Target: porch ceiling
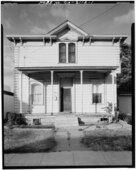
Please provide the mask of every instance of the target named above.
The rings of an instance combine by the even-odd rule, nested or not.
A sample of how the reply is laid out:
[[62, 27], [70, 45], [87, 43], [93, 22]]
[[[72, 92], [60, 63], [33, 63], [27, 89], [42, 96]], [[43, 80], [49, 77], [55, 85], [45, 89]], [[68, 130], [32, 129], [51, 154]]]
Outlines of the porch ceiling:
[[54, 71], [61, 72], [67, 71], [69, 72], [73, 71], [72, 72], [83, 70], [84, 71], [91, 71], [96, 72], [107, 73], [112, 71], [113, 70], [117, 69], [117, 67], [115, 66], [75, 66], [77, 67], [69, 66], [62, 66], [60, 67], [17, 67], [18, 70], [29, 74], [29, 73], [40, 72], [48, 72], [52, 70]]

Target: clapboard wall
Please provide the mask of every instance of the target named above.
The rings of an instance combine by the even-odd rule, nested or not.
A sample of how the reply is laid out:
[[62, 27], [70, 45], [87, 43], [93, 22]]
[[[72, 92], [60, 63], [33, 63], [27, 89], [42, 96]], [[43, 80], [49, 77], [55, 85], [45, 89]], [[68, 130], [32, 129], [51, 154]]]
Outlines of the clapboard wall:
[[110, 66], [120, 66], [120, 57], [119, 59], [120, 49], [118, 44], [113, 45], [111, 42], [104, 43], [106, 42], [100, 42], [102, 43], [95, 42], [91, 44], [79, 42], [75, 42], [76, 46], [76, 63], [66, 63], [68, 64], [63, 63], [59, 63], [59, 43], [55, 43], [51, 44], [50, 43], [43, 45], [43, 43], [38, 42], [32, 43], [28, 42], [30, 43], [25, 43], [22, 45], [18, 44], [18, 45], [15, 49], [15, 66], [18, 67], [41, 67], [56, 66], [54, 67], [61, 66]]

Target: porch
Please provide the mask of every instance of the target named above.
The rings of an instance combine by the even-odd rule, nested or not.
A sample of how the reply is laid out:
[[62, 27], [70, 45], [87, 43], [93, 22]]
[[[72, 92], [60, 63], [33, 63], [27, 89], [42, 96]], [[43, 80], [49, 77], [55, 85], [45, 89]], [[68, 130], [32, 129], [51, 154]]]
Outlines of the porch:
[[[49, 115], [55, 116], [63, 114], [70, 113], [73, 115], [91, 115], [93, 118], [93, 115], [101, 115], [105, 114], [104, 108], [107, 104], [107, 102], [111, 102], [113, 106], [116, 104], [116, 76], [115, 72], [113, 68], [104, 68], [90, 69], [86, 68], [82, 69], [55, 69], [57, 70], [41, 69], [39, 70], [26, 68], [19, 71], [20, 77], [20, 88], [19, 113], [25, 113], [30, 116], [51, 116]], [[35, 87], [41, 88], [34, 94]], [[112, 115], [114, 115], [114, 106], [112, 108]], [[27, 88], [26, 86], [27, 83]]]

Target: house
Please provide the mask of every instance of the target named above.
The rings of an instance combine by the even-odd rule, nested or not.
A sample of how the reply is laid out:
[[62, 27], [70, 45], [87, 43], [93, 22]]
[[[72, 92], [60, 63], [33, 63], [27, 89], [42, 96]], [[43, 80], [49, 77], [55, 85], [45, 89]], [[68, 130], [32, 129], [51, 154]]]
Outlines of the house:
[[[73, 116], [82, 114], [87, 115], [101, 115], [105, 114], [104, 108], [108, 102], [112, 102], [112, 106], [116, 105], [117, 101], [116, 76], [120, 71], [120, 45], [128, 37], [121, 35], [90, 35], [79, 27], [67, 20], [46, 34], [44, 35], [7, 35], [7, 38], [14, 43], [14, 59], [15, 63], [14, 76], [14, 107], [15, 111], [24, 114], [27, 118], [32, 120], [39, 118], [42, 122], [55, 120], [55, 117], [60, 115], [64, 115], [68, 114]], [[112, 107], [112, 114], [114, 117], [114, 107]]]

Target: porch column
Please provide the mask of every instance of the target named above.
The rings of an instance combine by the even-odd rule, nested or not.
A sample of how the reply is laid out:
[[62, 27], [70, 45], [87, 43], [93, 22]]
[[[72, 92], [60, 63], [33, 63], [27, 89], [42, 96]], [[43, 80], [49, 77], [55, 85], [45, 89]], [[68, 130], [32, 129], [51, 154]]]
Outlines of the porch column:
[[54, 71], [51, 71], [51, 82], [52, 94], [52, 103], [51, 110], [51, 114], [53, 114], [53, 75]]
[[28, 92], [29, 90], [28, 97], [29, 109], [29, 113], [31, 113], [31, 97], [30, 84], [30, 78], [28, 74]]
[[83, 70], [80, 70], [80, 77], [81, 91], [81, 113], [83, 113]]
[[115, 97], [114, 93], [115, 93], [114, 87], [114, 83], [115, 75], [113, 70], [112, 73], [112, 115], [114, 116], [115, 115], [114, 102], [114, 95]]
[[20, 113], [22, 113], [22, 88], [23, 84], [22, 77], [22, 72], [20, 72]]

